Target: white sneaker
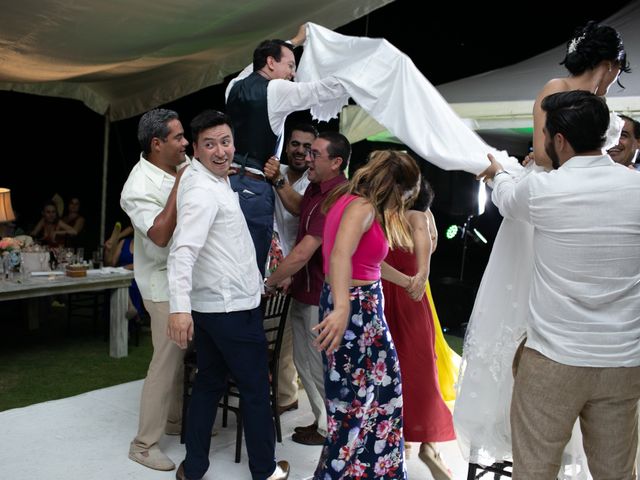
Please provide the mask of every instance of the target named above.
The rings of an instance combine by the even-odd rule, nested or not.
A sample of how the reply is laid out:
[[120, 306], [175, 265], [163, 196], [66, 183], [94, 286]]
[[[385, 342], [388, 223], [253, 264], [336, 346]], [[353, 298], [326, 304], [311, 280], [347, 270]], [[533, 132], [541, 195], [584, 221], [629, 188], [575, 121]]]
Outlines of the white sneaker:
[[271, 476], [268, 477], [267, 480], [284, 480], [288, 479], [290, 467], [287, 461], [282, 460], [278, 462], [274, 471]]

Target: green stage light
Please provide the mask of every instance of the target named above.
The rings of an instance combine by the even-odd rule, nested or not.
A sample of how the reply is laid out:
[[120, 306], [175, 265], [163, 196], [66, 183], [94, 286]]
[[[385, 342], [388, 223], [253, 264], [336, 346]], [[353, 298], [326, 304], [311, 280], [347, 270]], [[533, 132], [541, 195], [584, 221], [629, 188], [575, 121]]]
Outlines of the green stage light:
[[448, 240], [455, 238], [458, 232], [459, 228], [457, 225], [450, 225], [447, 229], [445, 235]]

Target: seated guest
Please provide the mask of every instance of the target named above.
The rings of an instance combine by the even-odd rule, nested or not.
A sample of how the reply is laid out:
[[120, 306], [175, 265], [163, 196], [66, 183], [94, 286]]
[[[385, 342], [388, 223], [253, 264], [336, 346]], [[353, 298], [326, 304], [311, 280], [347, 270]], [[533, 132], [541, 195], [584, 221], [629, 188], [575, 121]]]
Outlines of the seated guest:
[[44, 205], [42, 212], [42, 217], [30, 234], [38, 243], [52, 247], [60, 247], [65, 245], [65, 236], [75, 236], [77, 231], [64, 222], [59, 218], [56, 206], [52, 201], [48, 201]]
[[[134, 270], [133, 256], [134, 250], [134, 235], [130, 235], [119, 241], [114, 251], [106, 265], [114, 267], [123, 267], [129, 270]], [[127, 314], [127, 318], [130, 320], [140, 316], [144, 311], [142, 298], [135, 279], [134, 279], [129, 287], [129, 302]]]
[[84, 235], [85, 217], [80, 212], [80, 201], [78, 197], [72, 197], [67, 206], [66, 214], [62, 217], [62, 221], [74, 229], [76, 232], [76, 236], [70, 236], [64, 233], [65, 239], [65, 245], [69, 247], [84, 247]]

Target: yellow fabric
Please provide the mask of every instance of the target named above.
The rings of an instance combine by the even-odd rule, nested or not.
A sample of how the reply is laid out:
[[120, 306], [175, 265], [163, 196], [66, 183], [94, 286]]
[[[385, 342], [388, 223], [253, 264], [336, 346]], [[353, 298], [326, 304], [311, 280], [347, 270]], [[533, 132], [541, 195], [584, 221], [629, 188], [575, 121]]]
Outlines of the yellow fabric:
[[435, 350], [437, 358], [437, 367], [440, 387], [443, 398], [447, 403], [455, 401], [456, 391], [455, 385], [458, 379], [459, 369], [461, 358], [454, 350], [450, 348], [443, 334], [435, 307], [429, 283], [427, 283], [426, 290], [432, 315], [435, 333]]

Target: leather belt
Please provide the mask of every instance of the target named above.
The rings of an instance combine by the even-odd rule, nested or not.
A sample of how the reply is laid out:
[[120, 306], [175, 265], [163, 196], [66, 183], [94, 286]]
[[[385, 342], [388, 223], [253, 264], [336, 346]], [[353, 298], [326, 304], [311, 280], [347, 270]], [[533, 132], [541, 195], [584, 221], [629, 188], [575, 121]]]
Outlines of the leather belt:
[[231, 170], [233, 171], [233, 175], [246, 175], [247, 177], [252, 178], [255, 180], [259, 180], [264, 182], [269, 181], [266, 179], [268, 178], [263, 175], [259, 175], [256, 173], [251, 172], [247, 170], [245, 170], [243, 174], [243, 172], [241, 172], [239, 168], [232, 167]]
[[239, 171], [236, 173], [239, 175], [244, 175], [250, 178], [261, 181], [267, 181], [266, 177], [262, 175], [256, 174], [252, 172], [245, 170], [244, 173], [243, 173]]

